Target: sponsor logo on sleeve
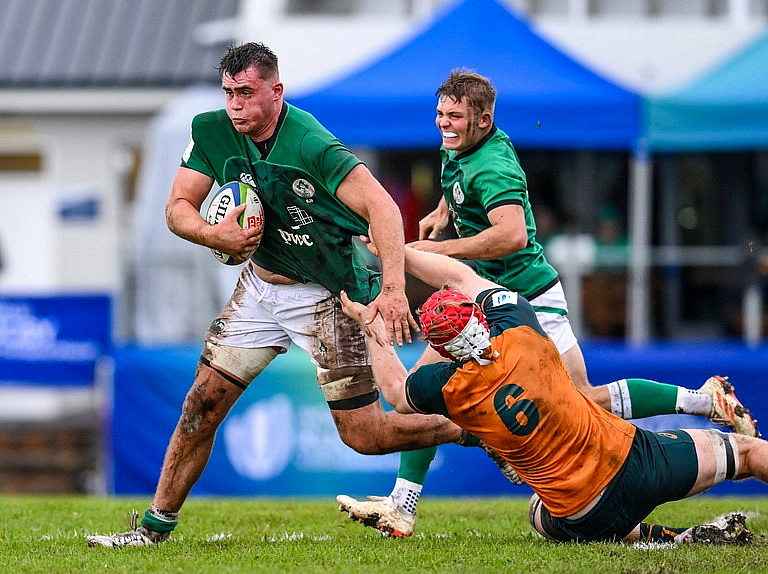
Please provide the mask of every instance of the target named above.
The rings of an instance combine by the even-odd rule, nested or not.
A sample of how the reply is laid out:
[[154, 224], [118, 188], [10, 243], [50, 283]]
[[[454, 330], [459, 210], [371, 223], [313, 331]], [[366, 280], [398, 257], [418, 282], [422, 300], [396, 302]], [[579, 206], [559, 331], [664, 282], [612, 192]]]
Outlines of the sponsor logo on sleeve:
[[502, 305], [508, 304], [512, 305], [517, 304], [518, 298], [517, 293], [504, 290], [506, 291], [497, 291], [491, 295], [491, 306], [496, 307]]

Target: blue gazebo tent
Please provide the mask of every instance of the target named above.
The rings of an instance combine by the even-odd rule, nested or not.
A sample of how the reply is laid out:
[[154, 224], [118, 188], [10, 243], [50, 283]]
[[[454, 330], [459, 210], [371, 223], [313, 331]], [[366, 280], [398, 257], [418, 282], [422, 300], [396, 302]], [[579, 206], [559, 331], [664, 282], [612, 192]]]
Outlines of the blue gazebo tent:
[[645, 120], [648, 145], [654, 151], [729, 151], [768, 148], [768, 31], [723, 63], [683, 87], [668, 93], [649, 98], [645, 105]]
[[287, 99], [292, 103], [311, 112], [347, 145], [380, 148], [414, 148], [439, 146], [439, 138], [434, 126], [436, 90], [453, 68], [464, 67], [489, 77], [498, 91], [496, 119], [518, 147], [560, 149], [632, 149], [640, 130], [641, 98], [636, 94], [600, 76], [561, 51], [534, 32], [523, 18], [514, 14], [496, 0], [465, 0], [449, 4], [412, 37], [386, 55], [354, 72], [313, 92]]

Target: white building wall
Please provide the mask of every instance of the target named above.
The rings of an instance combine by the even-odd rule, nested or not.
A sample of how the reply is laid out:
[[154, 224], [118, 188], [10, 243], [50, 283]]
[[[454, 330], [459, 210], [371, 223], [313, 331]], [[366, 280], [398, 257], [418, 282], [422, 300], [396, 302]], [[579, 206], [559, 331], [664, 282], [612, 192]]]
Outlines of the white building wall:
[[98, 212], [94, 219], [74, 220], [59, 218], [60, 239], [56, 247], [57, 273], [60, 287], [65, 290], [76, 290], [90, 287], [112, 292], [118, 289], [120, 276], [120, 233], [126, 220], [130, 215], [123, 203], [123, 183], [126, 164], [120, 161], [125, 146], [140, 148], [144, 123], [131, 119], [104, 117], [84, 122], [76, 129], [64, 118], [48, 121], [49, 137], [60, 143], [51, 156], [51, 177], [55, 182], [55, 198], [62, 209], [66, 202], [89, 200], [96, 200]]
[[0, 271], [0, 293], [26, 293], [49, 289], [56, 283], [52, 249], [57, 233], [57, 223], [54, 216], [51, 184], [37, 175], [19, 174], [0, 178], [0, 202], [4, 214], [0, 221], [0, 255], [3, 265]]
[[[705, 0], [501, 0], [526, 18], [539, 33], [573, 57], [618, 82], [646, 94], [662, 92], [686, 82], [728, 56], [766, 29], [767, 0], [729, 0], [719, 14], [707, 16]], [[242, 17], [237, 21], [209, 27], [208, 41], [233, 35], [240, 41], [263, 41], [273, 49], [280, 59], [281, 75], [289, 94], [296, 95], [316, 88], [354, 70], [369, 60], [387, 52], [424, 26], [432, 11], [441, 10], [453, 0], [358, 0], [359, 9], [352, 14], [322, 15], [287, 15], [285, 11], [290, 0], [242, 0]], [[389, 5], [400, 5], [398, 11]]]
[[[123, 204], [125, 162], [118, 161], [126, 147], [140, 148], [147, 118], [103, 116], [39, 115], [33, 120], [13, 121], [18, 125], [23, 125], [25, 134], [23, 145], [15, 147], [5, 138], [5, 153], [38, 152], [42, 157], [41, 172], [3, 173], [0, 177], [0, 200], [7, 214], [0, 222], [0, 245], [4, 264], [0, 274], [0, 293], [61, 292], [94, 291], [116, 292], [120, 289], [121, 273], [120, 241], [131, 215]], [[61, 211], [86, 205], [96, 205], [95, 215], [65, 217]]]

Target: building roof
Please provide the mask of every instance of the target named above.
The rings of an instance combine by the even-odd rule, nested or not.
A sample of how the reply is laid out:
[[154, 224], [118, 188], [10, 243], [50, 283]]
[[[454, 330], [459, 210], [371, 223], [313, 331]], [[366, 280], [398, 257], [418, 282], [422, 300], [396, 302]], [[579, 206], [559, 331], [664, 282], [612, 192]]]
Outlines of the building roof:
[[218, 64], [224, 45], [219, 43], [205, 45], [199, 41], [199, 25], [218, 20], [234, 19], [237, 13], [240, 0], [0, 0], [0, 88], [170, 88], [205, 82], [218, 83]]

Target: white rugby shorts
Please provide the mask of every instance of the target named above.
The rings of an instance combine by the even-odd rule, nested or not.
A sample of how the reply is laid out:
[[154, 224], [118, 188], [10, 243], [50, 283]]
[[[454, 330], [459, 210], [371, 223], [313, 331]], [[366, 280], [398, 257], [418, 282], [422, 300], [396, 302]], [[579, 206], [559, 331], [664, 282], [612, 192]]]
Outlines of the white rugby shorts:
[[370, 365], [363, 331], [355, 321], [347, 317], [341, 310], [340, 301], [328, 290], [317, 284], [302, 284], [278, 285], [262, 281], [255, 272], [255, 265], [249, 260], [245, 265], [232, 295], [218, 317], [212, 322], [207, 334], [208, 339], [222, 345], [243, 348], [279, 347], [284, 353], [294, 343], [307, 352], [315, 364], [322, 369]]
[[567, 315], [567, 304], [561, 283], [559, 282], [541, 295], [529, 301], [533, 308], [540, 324], [544, 330], [553, 341], [561, 355], [576, 345], [577, 341]]

